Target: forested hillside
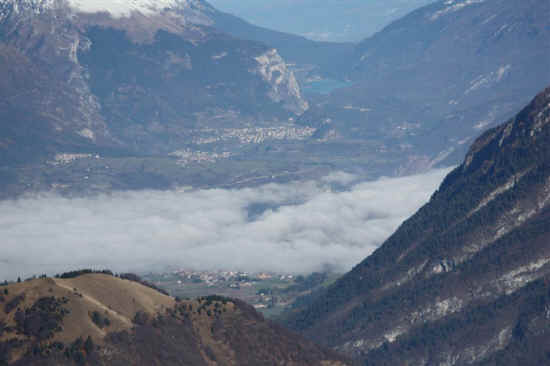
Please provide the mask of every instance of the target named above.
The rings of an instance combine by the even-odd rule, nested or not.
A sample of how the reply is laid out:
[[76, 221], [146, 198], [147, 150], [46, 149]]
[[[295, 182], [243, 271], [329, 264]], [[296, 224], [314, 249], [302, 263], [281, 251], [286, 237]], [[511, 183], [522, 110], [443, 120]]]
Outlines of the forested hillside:
[[[544, 324], [526, 323], [522, 320], [546, 315], [538, 312], [549, 305], [544, 293], [545, 280], [550, 272], [549, 208], [550, 192], [550, 89], [546, 89], [508, 123], [488, 131], [473, 144], [464, 162], [446, 177], [441, 186], [428, 203], [409, 219], [373, 254], [358, 265], [309, 306], [292, 316], [289, 324], [309, 337], [359, 358], [370, 364], [384, 364], [392, 359], [406, 359], [413, 364], [437, 364], [451, 358], [456, 365], [497, 359], [500, 351], [520, 347], [523, 338], [518, 336], [518, 326], [527, 338], [546, 331]], [[528, 286], [539, 279], [538, 285]]]

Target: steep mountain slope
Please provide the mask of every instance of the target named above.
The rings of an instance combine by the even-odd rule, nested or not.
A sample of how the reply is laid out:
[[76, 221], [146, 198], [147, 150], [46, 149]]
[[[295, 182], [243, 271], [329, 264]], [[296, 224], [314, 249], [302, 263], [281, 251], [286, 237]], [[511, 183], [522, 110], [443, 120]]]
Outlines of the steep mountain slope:
[[[0, 4], [0, 106], [2, 132], [0, 136], [0, 164], [7, 181], [11, 178], [21, 186], [36, 184], [50, 186], [45, 177], [30, 177], [25, 168], [30, 164], [43, 164], [30, 170], [48, 176], [54, 175], [45, 161], [55, 161], [56, 154], [88, 154], [113, 157], [128, 156], [160, 155], [167, 158], [170, 153], [188, 148], [202, 131], [210, 131], [214, 128], [239, 129], [252, 127], [279, 127], [308, 108], [294, 75], [275, 49], [261, 43], [236, 39], [213, 28], [207, 10], [211, 7], [199, 0], [154, 2], [141, 1], [91, 2], [59, 0], [2, 0]], [[115, 177], [114, 182], [101, 182], [108, 185], [125, 184]]]
[[[545, 346], [536, 355], [550, 351], [542, 337], [548, 333], [546, 322], [546, 309], [550, 308], [547, 281], [550, 277], [550, 234], [548, 230], [550, 193], [550, 87], [540, 94], [512, 120], [483, 134], [472, 146], [463, 164], [450, 173], [428, 203], [409, 219], [374, 253], [357, 266], [305, 309], [293, 315], [290, 324], [311, 338], [365, 360], [367, 364], [462, 365], [478, 362], [497, 362], [500, 358], [518, 354], [518, 349], [525, 346], [524, 338], [532, 337]], [[533, 287], [525, 287], [540, 279]]]
[[439, 164], [460, 163], [468, 146], [483, 131], [510, 117], [550, 82], [550, 72], [547, 66], [550, 62], [550, 2], [542, 0], [441, 0], [417, 10], [394, 22], [378, 33], [360, 43], [357, 47], [350, 78], [355, 86], [335, 92], [326, 103], [312, 108], [301, 118], [305, 124], [322, 127], [318, 133], [320, 137], [345, 140], [378, 136], [377, 149], [381, 158], [395, 151], [401, 151], [401, 171], [414, 170]]
[[193, 301], [177, 301], [139, 283], [103, 274], [88, 274], [72, 278], [40, 279], [1, 287], [0, 336], [0, 364], [7, 365], [176, 365], [293, 365], [345, 366], [339, 357], [265, 320], [248, 305], [241, 302], [217, 297], [204, 298]]
[[242, 19], [229, 14], [213, 10], [210, 14], [214, 27], [237, 38], [258, 41], [275, 47], [288, 62], [294, 64], [294, 69], [307, 77], [323, 77], [344, 78], [348, 74], [349, 60], [353, 55], [355, 47], [354, 43], [313, 41], [297, 35], [276, 31], [253, 25]]

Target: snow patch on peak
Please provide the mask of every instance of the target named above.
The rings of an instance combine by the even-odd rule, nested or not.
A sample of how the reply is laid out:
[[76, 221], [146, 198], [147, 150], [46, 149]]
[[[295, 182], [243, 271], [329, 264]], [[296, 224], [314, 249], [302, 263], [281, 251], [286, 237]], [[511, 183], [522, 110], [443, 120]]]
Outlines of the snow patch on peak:
[[86, 13], [107, 12], [114, 17], [125, 17], [137, 12], [145, 15], [149, 15], [161, 12], [166, 9], [183, 7], [184, 8], [189, 5], [189, 1], [185, 0], [68, 0], [70, 6], [78, 11]]
[[38, 14], [42, 13], [47, 10], [55, 7], [59, 3], [63, 0], [6, 0], [4, 1], [0, 1], [0, 14], [3, 18], [11, 11], [16, 14], [29, 11], [34, 14]]
[[135, 13], [137, 13], [148, 16], [160, 13], [166, 10], [184, 11], [194, 7], [196, 11], [208, 6], [200, 0], [4, 0], [0, 2], [0, 7], [7, 4], [11, 5], [15, 13], [31, 10], [35, 13], [40, 13], [46, 10], [62, 8], [67, 6], [75, 12], [86, 13], [93, 13], [106, 12], [115, 18], [128, 17]]
[[464, 94], [467, 95], [476, 90], [483, 88], [488, 88], [497, 83], [502, 81], [510, 72], [512, 65], [508, 64], [499, 67], [499, 69], [486, 75], [481, 75], [475, 79], [470, 82], [470, 87], [466, 90]]
[[462, 1], [456, 0], [448, 0], [444, 2], [445, 7], [442, 9], [434, 13], [430, 16], [430, 20], [434, 21], [444, 15], [458, 11], [469, 5], [481, 3], [486, 0], [466, 0]]

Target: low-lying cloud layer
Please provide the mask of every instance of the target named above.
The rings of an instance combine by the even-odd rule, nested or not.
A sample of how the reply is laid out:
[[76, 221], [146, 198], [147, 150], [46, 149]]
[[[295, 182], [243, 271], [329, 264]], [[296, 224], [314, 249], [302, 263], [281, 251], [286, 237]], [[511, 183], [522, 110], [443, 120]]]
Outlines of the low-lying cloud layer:
[[2, 243], [0, 258], [0, 279], [11, 279], [45, 272], [50, 273], [85, 267], [108, 268], [118, 271], [151, 269], [172, 266], [199, 269], [234, 269], [251, 271], [310, 272], [329, 266], [337, 270], [348, 270], [373, 251], [409, 216], [428, 200], [448, 170], [437, 170], [426, 174], [357, 184], [340, 193], [330, 190], [331, 183], [349, 183], [351, 176], [343, 174], [334, 174], [321, 181], [280, 185], [272, 184], [256, 188], [233, 190], [216, 189], [187, 192], [130, 192], [87, 198], [70, 199], [54, 196], [43, 196], [0, 202], [0, 236]]

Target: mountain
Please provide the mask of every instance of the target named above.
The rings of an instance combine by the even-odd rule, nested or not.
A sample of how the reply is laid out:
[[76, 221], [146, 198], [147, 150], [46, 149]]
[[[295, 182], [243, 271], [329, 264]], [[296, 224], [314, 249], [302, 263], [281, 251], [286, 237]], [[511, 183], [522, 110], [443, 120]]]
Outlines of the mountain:
[[328, 289], [290, 316], [289, 324], [310, 338], [363, 360], [365, 365], [482, 365], [511, 364], [534, 365], [547, 364], [550, 347], [548, 340], [550, 297], [550, 233], [549, 229], [550, 209], [550, 88], [542, 92], [525, 108], [507, 123], [489, 130], [474, 142], [462, 164], [449, 174], [427, 204], [405, 222], [381, 247]]
[[264, 43], [276, 48], [279, 53], [292, 65], [292, 69], [302, 81], [319, 78], [327, 78], [344, 79], [348, 73], [349, 59], [353, 57], [355, 44], [348, 42], [331, 42], [313, 41], [304, 37], [286, 32], [277, 31], [254, 25], [236, 16], [211, 8], [208, 15], [212, 22], [212, 26], [237, 38], [251, 40]]
[[210, 0], [212, 4], [219, 9], [245, 19], [254, 24], [279, 31], [302, 35], [317, 41], [344, 42], [357, 42], [375, 33], [394, 20], [398, 19], [415, 9], [434, 1], [430, 0], [377, 0], [369, 1], [353, 0], [344, 2], [336, 0], [326, 0], [316, 1], [312, 0], [294, 1], [283, 1], [271, 0], [259, 2], [254, 0]]
[[[102, 172], [103, 178], [94, 184], [98, 187], [125, 187], [133, 181], [122, 176], [142, 176], [138, 186], [164, 185], [177, 180], [172, 172], [143, 174], [145, 162], [115, 160], [121, 157], [160, 157], [174, 172], [182, 169], [169, 154], [188, 149], [190, 144], [217, 129], [244, 131], [252, 126], [285, 129], [289, 121], [308, 108], [294, 74], [275, 49], [262, 43], [236, 39], [214, 28], [208, 14], [209, 5], [199, 0], [186, 1], [172, 0], [160, 3], [148, 1], [85, 2], [73, 0], [2, 0], [0, 4], [0, 94], [2, 130], [0, 137], [0, 171], [4, 192], [65, 185], [84, 180], [92, 162], [84, 169], [61, 169], [50, 164], [98, 156], [116, 159], [99, 163], [102, 168], [120, 165], [129, 166], [128, 171]], [[213, 156], [231, 155], [226, 151], [206, 151]]]
[[550, 72], [547, 66], [550, 62], [550, 2], [542, 0], [446, 0], [436, 2], [416, 10], [389, 25], [376, 34], [357, 45], [348, 76], [354, 85], [336, 91], [323, 102], [315, 104], [299, 119], [306, 125], [318, 128], [316, 136], [321, 139], [345, 142], [359, 140], [372, 141], [371, 152], [396, 174], [441, 165], [457, 164], [463, 159], [468, 147], [479, 134], [511, 116], [550, 83]]
[[[487, 129], [510, 117], [550, 81], [550, 74], [545, 66], [550, 62], [550, 3], [540, 0], [439, 1], [410, 13], [359, 44], [315, 42], [304, 38], [258, 27], [218, 10], [203, 0], [154, 2], [140, 1], [90, 2], [59, 0], [2, 0], [0, 4], [0, 104], [2, 131], [0, 135], [0, 200], [29, 192], [44, 191], [74, 195], [130, 189], [171, 189], [177, 187], [209, 188], [214, 187], [234, 188], [276, 182], [318, 178], [339, 169], [371, 180], [381, 176], [401, 175], [459, 163], [473, 140]], [[320, 92], [301, 95], [304, 82], [310, 87], [319, 83]], [[345, 86], [327, 95], [336, 86]]]
[[45, 278], [0, 286], [0, 364], [5, 365], [177, 365], [295, 365], [344, 366], [342, 358], [315, 345], [264, 319], [250, 306], [239, 301], [214, 296], [192, 300], [176, 300], [138, 282], [138, 277], [126, 275], [120, 278], [107, 274], [80, 274], [76, 272], [56, 278]]

